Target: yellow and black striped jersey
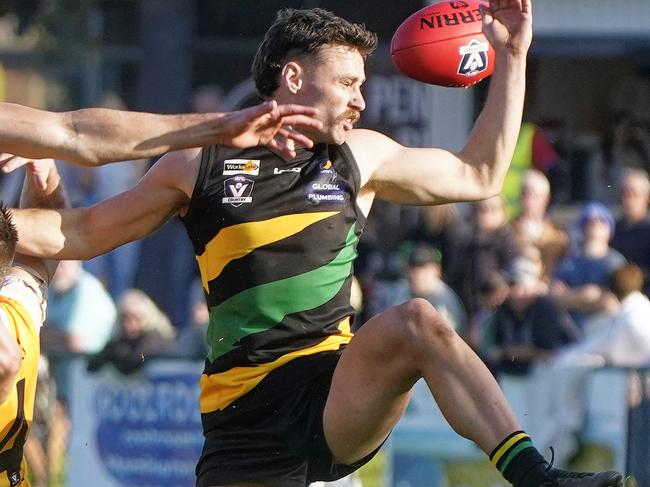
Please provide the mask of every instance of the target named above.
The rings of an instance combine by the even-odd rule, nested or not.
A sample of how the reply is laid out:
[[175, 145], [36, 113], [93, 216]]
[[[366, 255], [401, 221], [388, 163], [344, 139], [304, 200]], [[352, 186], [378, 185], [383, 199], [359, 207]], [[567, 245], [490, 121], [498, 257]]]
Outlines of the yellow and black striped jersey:
[[6, 279], [0, 294], [0, 326], [7, 326], [16, 339], [22, 353], [22, 361], [16, 380], [15, 388], [5, 402], [0, 403], [0, 487], [28, 486], [25, 462], [23, 458], [23, 447], [32, 422], [40, 351], [39, 332], [44, 316], [43, 289], [37, 289], [20, 278], [10, 277]]
[[204, 149], [198, 178], [189, 209], [183, 221], [194, 248], [210, 311], [208, 335], [210, 351], [201, 380], [201, 412], [206, 413], [219, 411], [249, 392], [275, 369], [297, 357], [339, 349], [351, 340], [350, 324], [353, 314], [350, 301], [353, 262], [356, 256], [356, 247], [365, 219], [356, 204], [360, 178], [356, 162], [347, 146], [319, 144], [310, 150], [299, 150], [296, 159], [287, 160], [263, 148], [240, 150], [215, 146]]

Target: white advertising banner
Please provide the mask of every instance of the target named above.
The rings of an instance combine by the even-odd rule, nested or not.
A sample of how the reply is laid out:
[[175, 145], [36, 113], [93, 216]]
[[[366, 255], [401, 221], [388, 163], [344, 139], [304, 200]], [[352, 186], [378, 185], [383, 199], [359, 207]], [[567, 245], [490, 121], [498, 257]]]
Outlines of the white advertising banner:
[[91, 482], [92, 487], [147, 486], [191, 487], [195, 485], [194, 469], [201, 452], [203, 440], [198, 402], [199, 390], [198, 384], [203, 364], [198, 362], [155, 360], [146, 365], [141, 372], [128, 376], [123, 376], [110, 367], [105, 367], [98, 372], [90, 373], [86, 371], [86, 360], [77, 359], [72, 369], [71, 383], [74, 391], [70, 406], [72, 433], [68, 452], [67, 483], [69, 487], [86, 487]]

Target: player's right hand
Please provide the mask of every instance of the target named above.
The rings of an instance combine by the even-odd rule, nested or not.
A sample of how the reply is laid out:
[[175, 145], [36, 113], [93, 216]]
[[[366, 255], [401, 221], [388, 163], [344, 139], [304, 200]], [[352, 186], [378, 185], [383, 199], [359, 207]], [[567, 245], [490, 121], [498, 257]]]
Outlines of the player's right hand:
[[31, 159], [6, 153], [0, 154], [0, 171], [5, 174], [13, 171], [23, 166], [29, 174], [35, 187], [40, 191], [44, 191], [47, 187], [47, 180], [50, 173], [55, 164], [53, 159]]
[[246, 148], [258, 146], [265, 146], [290, 158], [295, 157], [295, 144], [309, 148], [313, 146], [313, 141], [298, 129], [310, 131], [322, 129], [322, 124], [316, 117], [319, 111], [312, 107], [294, 104], [288, 104], [278, 105], [274, 99], [258, 105], [237, 111], [228, 113], [221, 119], [222, 127], [221, 144], [239, 148]]

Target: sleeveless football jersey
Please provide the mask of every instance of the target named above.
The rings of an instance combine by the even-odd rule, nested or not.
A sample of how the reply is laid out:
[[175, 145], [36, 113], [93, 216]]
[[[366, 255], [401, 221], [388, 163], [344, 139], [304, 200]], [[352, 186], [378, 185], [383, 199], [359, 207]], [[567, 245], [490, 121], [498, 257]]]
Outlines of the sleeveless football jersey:
[[29, 486], [25, 476], [25, 462], [23, 458], [23, 448], [33, 417], [34, 403], [40, 348], [38, 332], [38, 326], [23, 305], [16, 300], [0, 295], [0, 307], [8, 318], [9, 330], [16, 338], [22, 352], [23, 358], [16, 380], [15, 388], [6, 401], [0, 404], [0, 487]]
[[204, 148], [198, 178], [187, 214], [182, 219], [193, 245], [210, 311], [210, 321], [207, 334], [210, 348], [201, 382], [200, 412], [207, 413], [221, 410], [250, 391], [275, 369], [298, 357], [337, 350], [350, 341], [352, 263], [356, 256], [356, 247], [365, 219], [355, 202], [360, 180], [357, 165], [347, 145], [340, 146], [320, 144], [309, 150], [300, 150], [296, 159], [287, 160], [263, 148], [241, 150], [215, 146]]

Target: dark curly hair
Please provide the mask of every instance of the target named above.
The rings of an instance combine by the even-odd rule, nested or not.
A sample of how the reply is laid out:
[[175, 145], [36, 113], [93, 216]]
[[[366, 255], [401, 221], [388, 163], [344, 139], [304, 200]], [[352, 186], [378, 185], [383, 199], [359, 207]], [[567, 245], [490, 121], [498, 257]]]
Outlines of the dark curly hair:
[[0, 288], [5, 277], [12, 265], [18, 238], [16, 228], [12, 220], [12, 213], [3, 202], [0, 202]]
[[328, 45], [337, 45], [346, 46], [359, 51], [364, 58], [373, 52], [377, 45], [377, 35], [369, 31], [362, 25], [347, 21], [326, 10], [318, 8], [301, 10], [288, 8], [280, 10], [274, 22], [266, 32], [264, 39], [257, 52], [253, 63], [252, 72], [258, 93], [264, 98], [270, 97], [278, 87], [278, 76], [285, 61], [291, 56], [299, 57], [306, 54], [317, 54], [322, 47]]

